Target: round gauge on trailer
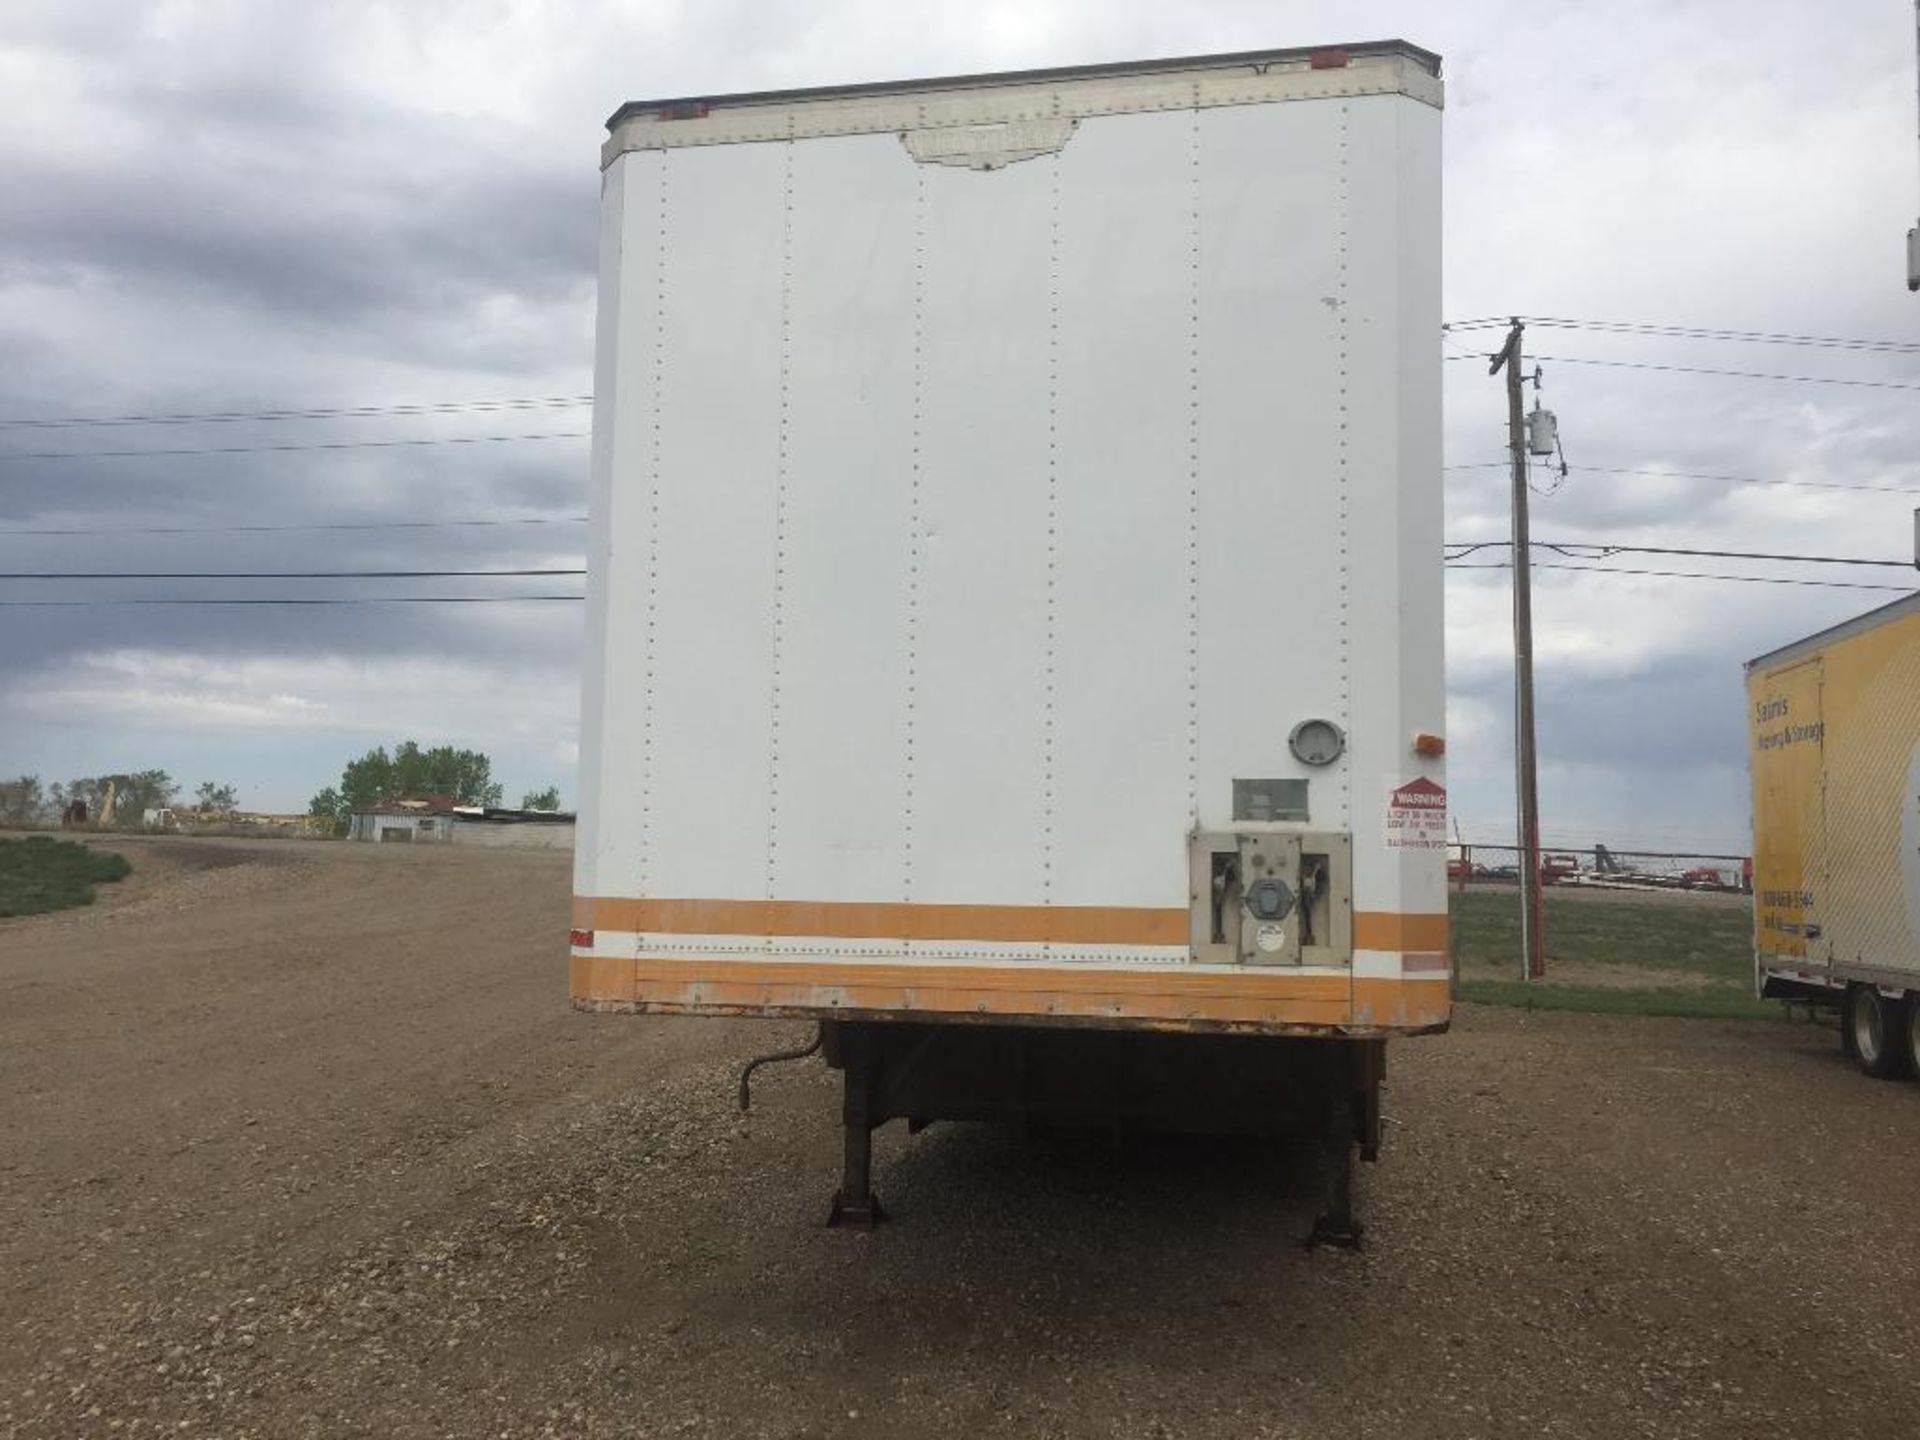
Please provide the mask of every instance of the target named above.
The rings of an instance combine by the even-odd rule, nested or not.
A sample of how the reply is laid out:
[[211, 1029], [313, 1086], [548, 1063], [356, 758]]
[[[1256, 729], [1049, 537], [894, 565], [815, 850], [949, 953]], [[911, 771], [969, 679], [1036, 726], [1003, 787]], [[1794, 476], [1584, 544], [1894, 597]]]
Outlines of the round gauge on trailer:
[[1331, 721], [1316, 718], [1302, 721], [1293, 728], [1289, 738], [1291, 753], [1303, 764], [1318, 766], [1330, 764], [1344, 752], [1345, 738], [1341, 729]]

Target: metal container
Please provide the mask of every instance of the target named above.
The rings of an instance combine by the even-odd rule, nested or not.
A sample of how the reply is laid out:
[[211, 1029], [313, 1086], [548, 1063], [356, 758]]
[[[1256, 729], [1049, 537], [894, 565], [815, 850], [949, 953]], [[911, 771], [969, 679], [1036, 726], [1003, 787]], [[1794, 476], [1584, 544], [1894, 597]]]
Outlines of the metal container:
[[1444, 759], [1414, 744], [1443, 731], [1440, 433], [1440, 85], [1435, 57], [1399, 42], [836, 89], [634, 103], [614, 115], [606, 141], [581, 792], [570, 986], [582, 1008], [870, 1019], [954, 1020], [1354, 1037], [1434, 1030], [1447, 1024]]

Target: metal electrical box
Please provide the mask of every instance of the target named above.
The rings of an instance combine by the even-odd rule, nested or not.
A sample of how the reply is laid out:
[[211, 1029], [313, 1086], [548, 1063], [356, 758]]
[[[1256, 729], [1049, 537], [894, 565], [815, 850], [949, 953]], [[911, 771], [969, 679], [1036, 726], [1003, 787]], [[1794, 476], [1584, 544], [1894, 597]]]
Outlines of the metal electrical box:
[[1197, 832], [1190, 840], [1191, 945], [1194, 959], [1206, 963], [1269, 966], [1343, 966], [1352, 963], [1351, 850], [1349, 836], [1270, 826], [1235, 832]]

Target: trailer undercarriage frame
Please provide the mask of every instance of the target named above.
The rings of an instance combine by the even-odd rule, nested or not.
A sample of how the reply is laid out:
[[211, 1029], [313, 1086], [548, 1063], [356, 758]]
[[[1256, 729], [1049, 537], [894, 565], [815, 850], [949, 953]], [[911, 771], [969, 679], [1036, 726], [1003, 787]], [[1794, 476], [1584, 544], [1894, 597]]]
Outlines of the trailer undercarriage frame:
[[939, 1120], [987, 1121], [1156, 1133], [1268, 1136], [1315, 1143], [1328, 1161], [1326, 1202], [1307, 1243], [1357, 1247], [1363, 1228], [1353, 1212], [1353, 1162], [1377, 1158], [1381, 1129], [1380, 1088], [1386, 1067], [1384, 1038], [1221, 1035], [1053, 1027], [830, 1020], [820, 1024], [826, 1062], [843, 1073], [843, 1164], [828, 1223], [872, 1226], [885, 1216], [871, 1183], [872, 1132], [893, 1119], [905, 1119], [911, 1133]]

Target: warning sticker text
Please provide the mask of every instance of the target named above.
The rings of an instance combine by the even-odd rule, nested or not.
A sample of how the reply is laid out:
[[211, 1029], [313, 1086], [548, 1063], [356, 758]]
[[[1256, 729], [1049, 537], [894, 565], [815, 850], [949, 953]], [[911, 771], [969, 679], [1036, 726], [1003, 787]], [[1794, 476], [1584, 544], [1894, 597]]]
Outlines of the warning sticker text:
[[1399, 785], [1390, 792], [1386, 825], [1386, 842], [1389, 848], [1443, 849], [1446, 845], [1446, 792], [1443, 786], [1423, 777]]

